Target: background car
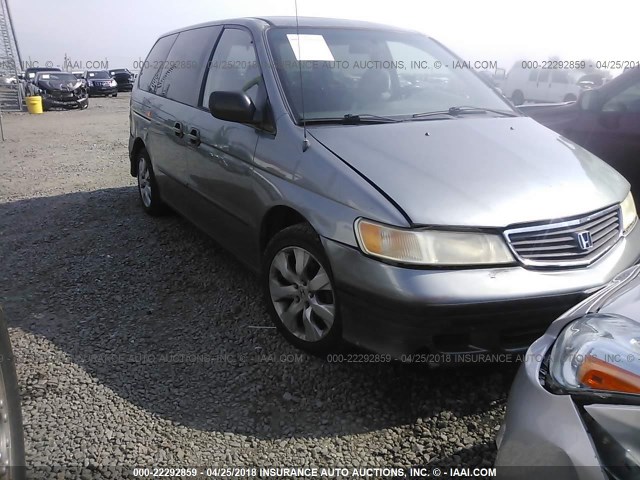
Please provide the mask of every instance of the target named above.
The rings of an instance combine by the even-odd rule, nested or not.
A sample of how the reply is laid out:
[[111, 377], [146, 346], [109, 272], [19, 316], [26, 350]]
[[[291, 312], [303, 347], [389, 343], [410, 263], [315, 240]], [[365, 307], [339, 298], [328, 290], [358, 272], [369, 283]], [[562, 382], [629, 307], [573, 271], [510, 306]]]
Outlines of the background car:
[[60, 108], [69, 109], [73, 108], [86, 109], [89, 103], [87, 90], [82, 81], [77, 79], [73, 74], [66, 72], [38, 72], [33, 80], [27, 87], [27, 96], [38, 95], [42, 97], [43, 110], [47, 111], [53, 108]]
[[24, 80], [28, 81], [32, 81], [35, 77], [36, 73], [41, 72], [47, 72], [47, 71], [51, 72], [55, 71], [60, 72], [61, 70], [60, 68], [54, 67], [30, 67], [25, 70], [24, 75]]
[[[496, 463], [502, 478], [540, 478], [543, 471], [555, 479], [627, 480], [640, 478], [640, 265], [619, 274], [607, 287], [570, 310], [553, 323], [542, 337], [532, 344], [511, 388], [505, 418], [497, 438], [499, 448]], [[546, 467], [541, 469], [524, 467]], [[520, 468], [501, 468], [509, 466]]]
[[572, 140], [598, 156], [619, 171], [632, 185], [632, 190], [640, 187], [640, 69], [636, 68], [627, 71], [596, 89], [583, 91], [578, 102], [565, 105], [522, 105], [520, 110], [544, 125]]
[[0, 473], [1, 478], [6, 478], [10, 480], [20, 480], [25, 478], [24, 435], [19, 390], [10, 338], [3, 311], [0, 306], [0, 418], [4, 421], [0, 421], [0, 458], [3, 466], [8, 467], [5, 472]]
[[109, 74], [107, 70], [95, 70], [91, 71], [85, 71], [84, 77], [87, 82], [88, 91], [90, 96], [109, 96], [116, 97], [118, 92], [118, 84]]
[[118, 85], [117, 86], [119, 92], [127, 92], [132, 90], [133, 86], [134, 79], [134, 75], [130, 71], [126, 69], [114, 69], [109, 71], [109, 73], [113, 79], [115, 79]]
[[597, 84], [597, 74], [576, 70], [550, 69], [531, 69], [521, 68], [521, 64], [516, 64], [509, 72], [501, 87], [502, 91], [516, 105], [520, 105], [527, 101], [531, 102], [550, 103], [575, 101], [583, 89]]

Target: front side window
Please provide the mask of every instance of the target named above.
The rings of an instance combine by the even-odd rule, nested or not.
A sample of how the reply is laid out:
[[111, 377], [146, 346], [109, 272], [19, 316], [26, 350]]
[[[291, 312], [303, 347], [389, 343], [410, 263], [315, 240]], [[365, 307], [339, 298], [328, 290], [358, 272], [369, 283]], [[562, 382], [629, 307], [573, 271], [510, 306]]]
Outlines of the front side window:
[[561, 70], [553, 70], [551, 76], [551, 82], [553, 83], [557, 83], [566, 84], [570, 83], [569, 75], [567, 71]]
[[347, 115], [409, 116], [413, 114], [447, 110], [451, 107], [466, 106], [495, 109], [512, 112], [511, 107], [466, 66], [438, 43], [421, 34], [406, 32], [341, 28], [300, 28], [300, 37], [294, 28], [273, 28], [268, 31], [268, 42], [274, 61], [274, 66], [290, 107], [298, 122], [302, 119], [302, 93], [304, 93], [305, 120], [343, 117]]
[[256, 106], [260, 106], [262, 99], [263, 85], [262, 76], [252, 38], [249, 32], [243, 29], [233, 28], [224, 29], [210, 63], [201, 106], [208, 108], [210, 94], [215, 91], [243, 91], [251, 98]]
[[538, 83], [545, 83], [549, 81], [549, 75], [550, 71], [547, 69], [543, 69], [540, 73], [538, 79]]

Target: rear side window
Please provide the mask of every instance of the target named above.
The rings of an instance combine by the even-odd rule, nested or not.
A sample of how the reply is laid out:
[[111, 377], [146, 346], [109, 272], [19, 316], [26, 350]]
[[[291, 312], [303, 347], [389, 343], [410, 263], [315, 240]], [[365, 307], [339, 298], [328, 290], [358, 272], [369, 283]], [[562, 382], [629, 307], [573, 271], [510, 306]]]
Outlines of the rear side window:
[[174, 34], [159, 39], [151, 50], [143, 65], [142, 71], [139, 76], [139, 81], [138, 85], [140, 89], [154, 93], [157, 86], [164, 62], [170, 50], [178, 35]]
[[164, 64], [158, 87], [154, 93], [188, 105], [197, 106], [199, 96], [205, 69], [214, 44], [222, 28], [218, 26], [210, 26], [181, 32], [172, 47]]

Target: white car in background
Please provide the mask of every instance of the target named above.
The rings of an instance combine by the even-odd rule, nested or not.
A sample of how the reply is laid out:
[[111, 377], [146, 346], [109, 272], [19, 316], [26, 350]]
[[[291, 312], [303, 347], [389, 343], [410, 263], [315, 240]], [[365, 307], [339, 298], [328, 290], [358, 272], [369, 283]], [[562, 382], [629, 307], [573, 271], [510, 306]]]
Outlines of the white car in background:
[[577, 70], [551, 69], [526, 69], [513, 67], [502, 86], [503, 93], [516, 105], [521, 105], [526, 101], [540, 103], [552, 103], [576, 101], [582, 90], [601, 85], [605, 79], [604, 75], [595, 74]]

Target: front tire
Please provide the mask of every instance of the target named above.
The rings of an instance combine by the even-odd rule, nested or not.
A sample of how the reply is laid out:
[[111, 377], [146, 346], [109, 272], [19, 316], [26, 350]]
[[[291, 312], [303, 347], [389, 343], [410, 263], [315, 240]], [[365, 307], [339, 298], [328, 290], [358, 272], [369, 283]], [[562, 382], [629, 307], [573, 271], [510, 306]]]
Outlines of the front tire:
[[263, 256], [262, 281], [267, 308], [274, 324], [286, 339], [297, 348], [316, 355], [327, 354], [338, 350], [342, 343], [342, 330], [331, 268], [317, 233], [307, 224], [297, 224], [289, 227], [276, 234], [269, 243]]
[[15, 369], [14, 358], [11, 346], [9, 334], [2, 310], [0, 308], [0, 453], [1, 457], [0, 468], [0, 477], [12, 480], [21, 480], [25, 478], [24, 437], [18, 382]]
[[137, 154], [135, 158], [137, 169], [138, 191], [143, 208], [148, 215], [157, 216], [162, 214], [166, 211], [166, 207], [160, 198], [159, 192], [153, 169], [149, 155], [145, 149], [141, 149]]
[[117, 97], [118, 94], [116, 93], [118, 92], [114, 93], [113, 92], [112, 97]]

